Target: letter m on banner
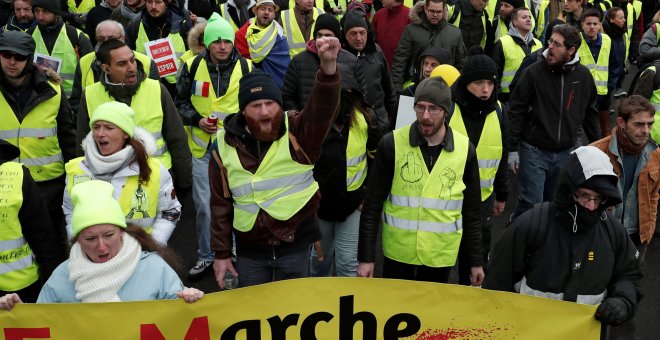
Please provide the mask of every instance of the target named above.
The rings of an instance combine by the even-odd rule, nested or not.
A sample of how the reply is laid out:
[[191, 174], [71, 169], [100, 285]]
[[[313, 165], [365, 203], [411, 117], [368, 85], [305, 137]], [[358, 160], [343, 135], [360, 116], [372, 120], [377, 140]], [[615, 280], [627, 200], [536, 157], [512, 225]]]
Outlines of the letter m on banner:
[[[183, 340], [210, 340], [208, 317], [204, 316], [193, 319]], [[167, 339], [158, 328], [156, 324], [140, 324], [140, 340], [167, 340]]]

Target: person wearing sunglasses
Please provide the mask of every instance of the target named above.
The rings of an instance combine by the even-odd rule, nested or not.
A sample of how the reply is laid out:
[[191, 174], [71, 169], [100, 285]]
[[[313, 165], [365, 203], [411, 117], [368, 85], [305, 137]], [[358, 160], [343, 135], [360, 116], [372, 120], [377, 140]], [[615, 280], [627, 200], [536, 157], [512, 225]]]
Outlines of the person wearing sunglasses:
[[62, 201], [65, 183], [64, 178], [64, 164], [75, 157], [75, 134], [69, 104], [59, 83], [57, 74], [49, 69], [43, 70], [31, 63], [35, 52], [35, 42], [29, 34], [17, 31], [8, 31], [0, 34], [0, 123], [0, 134], [10, 143], [20, 148], [20, 154], [17, 161], [24, 164], [30, 171], [46, 203], [50, 216], [58, 231], [57, 242], [66, 245]]
[[595, 316], [605, 326], [620, 325], [633, 317], [640, 297], [639, 282], [642, 276], [638, 262], [639, 253], [622, 224], [608, 211], [608, 207], [622, 202], [617, 185], [618, 179], [608, 156], [593, 145], [577, 148], [569, 155], [562, 170], [552, 201], [538, 204], [515, 219], [504, 232], [494, 249], [490, 260], [484, 288], [575, 302], [582, 304], [597, 305]]

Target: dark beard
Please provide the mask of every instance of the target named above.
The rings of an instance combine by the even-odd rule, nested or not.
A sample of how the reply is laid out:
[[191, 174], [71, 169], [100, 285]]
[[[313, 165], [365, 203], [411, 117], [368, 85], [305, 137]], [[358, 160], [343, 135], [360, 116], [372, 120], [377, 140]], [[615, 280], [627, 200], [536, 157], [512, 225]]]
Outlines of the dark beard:
[[247, 116], [245, 116], [246, 123], [250, 133], [253, 135], [256, 140], [261, 141], [274, 141], [278, 139], [280, 134], [280, 130], [282, 122], [282, 112], [280, 111], [275, 115], [271, 124], [271, 128], [267, 130], [264, 130], [261, 125], [259, 120], [253, 119]]

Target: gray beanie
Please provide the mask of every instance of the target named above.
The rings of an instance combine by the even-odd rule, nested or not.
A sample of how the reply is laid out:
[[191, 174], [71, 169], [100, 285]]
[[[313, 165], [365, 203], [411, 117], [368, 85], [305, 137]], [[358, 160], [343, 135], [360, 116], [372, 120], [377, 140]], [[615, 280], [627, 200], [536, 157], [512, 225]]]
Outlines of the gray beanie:
[[441, 107], [448, 113], [451, 102], [451, 92], [450, 88], [444, 80], [440, 77], [431, 77], [420, 82], [416, 89], [414, 100], [415, 104], [420, 101], [426, 101]]

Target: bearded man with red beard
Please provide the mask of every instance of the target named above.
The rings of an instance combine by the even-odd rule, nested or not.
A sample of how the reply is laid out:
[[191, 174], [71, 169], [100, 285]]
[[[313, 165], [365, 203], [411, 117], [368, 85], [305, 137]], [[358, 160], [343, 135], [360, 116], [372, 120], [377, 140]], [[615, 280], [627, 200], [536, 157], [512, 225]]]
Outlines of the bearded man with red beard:
[[471, 284], [480, 286], [484, 278], [482, 248], [481, 213], [481, 193], [477, 155], [473, 145], [466, 136], [453, 130], [446, 119], [451, 103], [451, 89], [441, 77], [432, 77], [422, 81], [416, 89], [413, 109], [417, 118], [416, 122], [385, 135], [381, 140], [374, 160], [371, 165], [360, 224], [357, 274], [361, 277], [373, 277], [378, 228], [383, 215], [382, 245], [384, 256], [383, 277], [401, 279], [447, 283], [451, 268], [455, 264], [460, 246], [468, 254]]
[[[239, 287], [245, 287], [275, 281], [309, 276], [309, 258], [311, 245], [320, 239], [321, 235], [315, 216], [319, 205], [318, 185], [313, 178], [313, 164], [319, 159], [324, 140], [338, 112], [341, 84], [336, 61], [341, 45], [336, 37], [317, 39], [318, 53], [321, 63], [311, 95], [302, 111], [289, 115], [282, 110], [282, 96], [274, 80], [269, 74], [256, 70], [242, 77], [239, 84], [239, 112], [228, 116], [224, 121], [224, 129], [218, 130], [216, 140], [212, 146], [212, 155], [209, 167], [209, 179], [211, 194], [211, 247], [215, 254], [213, 267], [219, 287], [224, 290], [224, 278], [228, 271], [238, 277]], [[235, 236], [237, 259], [235, 268], [231, 261], [232, 232]]]

